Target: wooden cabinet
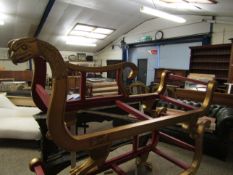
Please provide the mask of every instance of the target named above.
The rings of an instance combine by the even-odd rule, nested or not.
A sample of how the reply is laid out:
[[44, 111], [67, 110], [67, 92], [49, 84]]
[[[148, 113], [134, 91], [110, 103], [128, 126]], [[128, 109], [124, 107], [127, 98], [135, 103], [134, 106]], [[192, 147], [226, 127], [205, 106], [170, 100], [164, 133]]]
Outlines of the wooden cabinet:
[[190, 47], [191, 51], [190, 66], [190, 73], [215, 74], [215, 79], [221, 84], [226, 82], [229, 81], [229, 70], [231, 50], [231, 44], [219, 44], [219, 45], [199, 46], [194, 47]]

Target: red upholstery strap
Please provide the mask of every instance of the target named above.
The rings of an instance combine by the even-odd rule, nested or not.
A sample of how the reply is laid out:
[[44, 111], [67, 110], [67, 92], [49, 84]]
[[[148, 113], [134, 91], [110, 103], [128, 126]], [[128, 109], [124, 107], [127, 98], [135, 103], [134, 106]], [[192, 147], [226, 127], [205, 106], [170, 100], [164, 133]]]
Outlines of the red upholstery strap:
[[40, 85], [38, 83], [36, 86], [36, 92], [41, 99], [45, 106], [48, 108], [50, 97], [46, 90]]
[[43, 168], [39, 165], [39, 166], [34, 167], [34, 171], [36, 175], [45, 175]]

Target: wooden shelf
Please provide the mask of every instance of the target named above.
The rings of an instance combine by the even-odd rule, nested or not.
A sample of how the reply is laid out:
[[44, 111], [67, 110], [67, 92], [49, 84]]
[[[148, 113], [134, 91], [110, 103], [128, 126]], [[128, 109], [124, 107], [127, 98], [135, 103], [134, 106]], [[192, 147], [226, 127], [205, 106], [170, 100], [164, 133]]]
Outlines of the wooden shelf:
[[226, 82], [228, 81], [230, 59], [231, 55], [231, 44], [220, 44], [216, 45], [202, 46], [190, 47], [191, 51], [190, 66], [190, 73], [199, 73], [214, 74], [216, 78], [217, 81]]
[[216, 77], [215, 79], [219, 80], [223, 80], [227, 81], [229, 79], [225, 77]]
[[[207, 57], [212, 56], [214, 57], [219, 56], [230, 56], [230, 53], [223, 53], [216, 52], [214, 53], [196, 53], [192, 56], [209, 56]], [[228, 51], [230, 52], [230, 50]]]
[[189, 47], [193, 50], [198, 50], [196, 51], [200, 52], [204, 50], [205, 51], [209, 51], [209, 52], [213, 50], [231, 50], [231, 44], [217, 44], [215, 45], [211, 45], [197, 46]]
[[[190, 68], [190, 70], [204, 70], [213, 71], [213, 68]], [[215, 68], [214, 71], [228, 71], [228, 69]]]
[[214, 63], [212, 64], [218, 63], [229, 64], [229, 61], [224, 61], [218, 60], [220, 61], [210, 60], [206, 60], [200, 61], [192, 60], [191, 63]]

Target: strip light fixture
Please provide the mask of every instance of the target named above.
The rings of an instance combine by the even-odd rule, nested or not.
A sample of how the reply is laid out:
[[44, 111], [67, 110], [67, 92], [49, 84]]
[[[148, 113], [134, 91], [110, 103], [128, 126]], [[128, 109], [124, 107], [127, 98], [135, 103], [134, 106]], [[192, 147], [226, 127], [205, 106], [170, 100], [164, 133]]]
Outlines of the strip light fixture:
[[184, 3], [184, 2], [188, 3], [192, 3], [205, 4], [215, 4], [218, 2], [215, 0], [159, 0], [161, 1], [169, 3]]
[[3, 15], [1, 13], [0, 15], [0, 25], [4, 25], [5, 24]]
[[157, 5], [168, 8], [181, 10], [197, 10], [202, 9], [195, 4], [189, 3], [183, 1], [180, 3], [181, 2], [168, 3], [170, 2], [165, 2], [162, 0], [157, 1], [153, 2]]
[[85, 46], [95, 47], [96, 45], [97, 39], [88, 38], [80, 36], [67, 36], [66, 39], [66, 44], [70, 45]]
[[106, 28], [94, 26], [82, 24], [76, 24], [74, 28], [70, 31], [66, 39], [66, 44], [69, 44], [82, 46], [92, 46], [92, 47], [96, 46], [96, 42], [99, 40], [102, 40], [111, 34], [111, 33], [115, 30]]
[[141, 12], [146, 14], [151, 15], [162, 18], [175, 22], [180, 23], [184, 23], [187, 21], [183, 18], [178, 16], [165, 12], [152, 8], [147, 7], [145, 6], [141, 6], [140, 11]]
[[1, 18], [0, 20], [0, 25], [4, 25], [5, 24], [3, 20]]

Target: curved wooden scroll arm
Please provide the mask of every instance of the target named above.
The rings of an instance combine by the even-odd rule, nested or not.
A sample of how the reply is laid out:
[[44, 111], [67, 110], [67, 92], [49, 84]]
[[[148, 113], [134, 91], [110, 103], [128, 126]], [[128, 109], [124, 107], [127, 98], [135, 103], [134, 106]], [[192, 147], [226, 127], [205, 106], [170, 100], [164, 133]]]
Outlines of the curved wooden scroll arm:
[[[100, 67], [85, 67], [77, 65], [72, 64], [68, 62], [66, 63], [68, 68], [69, 69], [77, 72], [81, 72], [81, 82], [84, 75], [85, 77], [86, 75], [86, 73], [90, 72], [94, 73], [105, 72], [113, 71], [116, 72], [116, 79], [119, 90], [124, 96], [127, 96], [126, 88], [124, 87], [122, 78], [123, 72], [124, 69], [128, 67], [129, 69], [130, 67], [131, 71], [128, 76], [128, 79], [134, 79], [136, 76], [138, 72], [138, 70], [136, 66], [132, 63], [128, 62], [119, 63], [117, 64]], [[82, 82], [81, 85], [81, 86], [86, 83], [84, 82]], [[82, 90], [82, 87], [81, 88]]]
[[183, 172], [178, 175], [192, 175], [196, 174], [197, 171], [200, 165], [202, 157], [202, 151], [203, 139], [205, 131], [205, 128], [209, 127], [210, 123], [210, 121], [209, 120], [205, 120], [198, 124], [197, 123], [196, 130], [194, 138], [195, 136], [195, 150], [192, 163], [191, 164], [190, 168], [189, 168]]

